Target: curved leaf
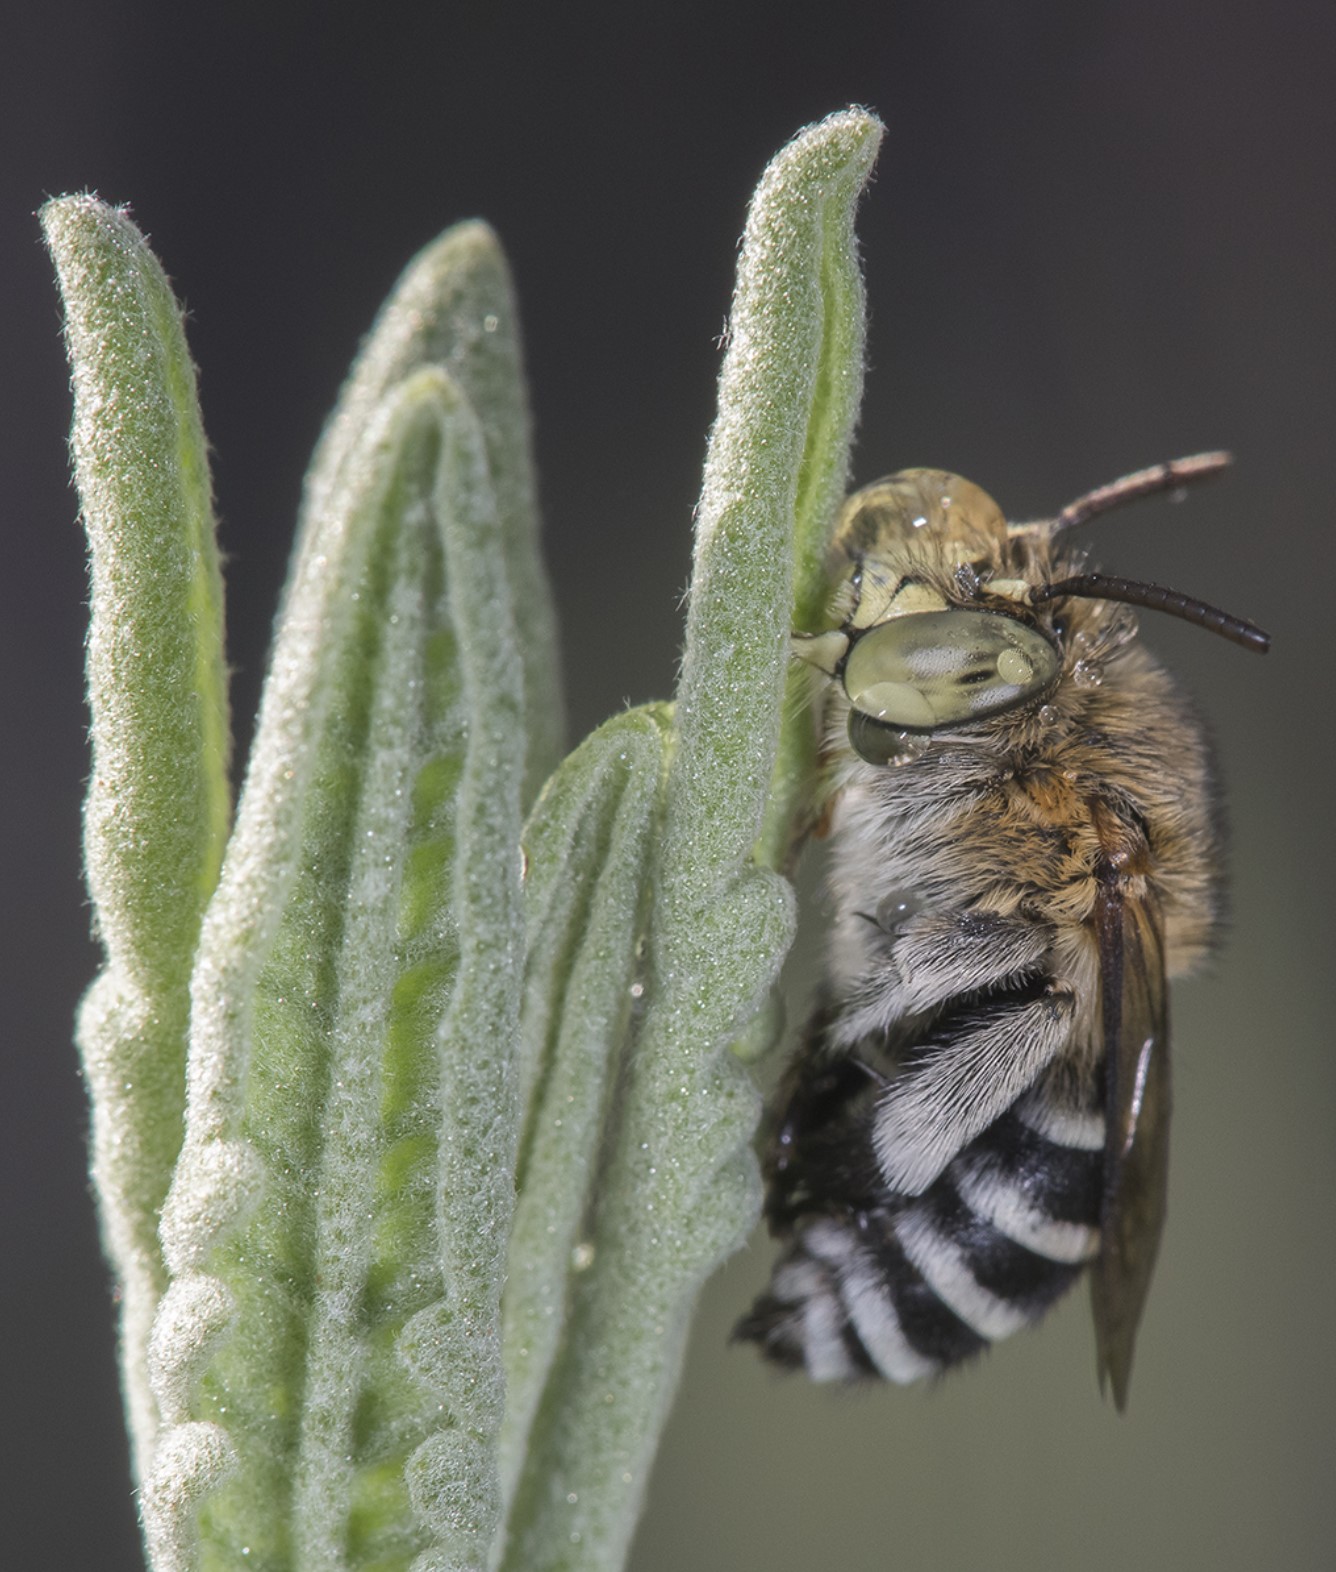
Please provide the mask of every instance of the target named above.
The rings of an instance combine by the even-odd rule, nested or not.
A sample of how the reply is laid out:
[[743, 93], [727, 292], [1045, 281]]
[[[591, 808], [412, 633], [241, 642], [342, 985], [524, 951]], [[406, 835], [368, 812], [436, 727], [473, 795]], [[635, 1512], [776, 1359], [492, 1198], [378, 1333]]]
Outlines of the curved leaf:
[[513, 602], [522, 612], [515, 627], [523, 669], [527, 735], [524, 803], [528, 805], [560, 758], [565, 724], [555, 615], [541, 558], [529, 412], [525, 392], [517, 308], [508, 266], [496, 235], [486, 223], [475, 220], [453, 225], [409, 262], [377, 316], [318, 445], [307, 481], [306, 511], [313, 517], [325, 512], [378, 400], [417, 368], [437, 364], [449, 373], [478, 417], [484, 440]]
[[217, 879], [230, 810], [227, 770], [229, 742], [221, 583], [206, 448], [181, 313], [161, 268], [127, 215], [87, 195], [47, 203], [41, 219], [61, 285], [75, 402], [72, 451], [89, 547], [92, 582], [88, 674], [93, 759], [85, 816], [85, 865], [107, 963], [80, 1010], [78, 1037], [92, 1105], [92, 1172], [101, 1210], [105, 1246], [120, 1283], [122, 1371], [137, 1479], [146, 1471], [159, 1422], [146, 1371], [147, 1339], [166, 1280], [156, 1223], [182, 1139], [189, 976], [202, 913]]
[[518, 657], [483, 440], [473, 413], [443, 371], [418, 371], [382, 401], [329, 506], [304, 539], [281, 625], [237, 825], [203, 935], [194, 986], [187, 1138], [162, 1225], [172, 1283], [155, 1331], [155, 1388], [172, 1428], [143, 1503], [155, 1567], [192, 1564], [198, 1477], [218, 1486], [199, 1510], [202, 1566], [273, 1568], [403, 1564], [421, 1552], [438, 1564], [474, 1565], [498, 1511], [495, 1448], [501, 1409], [499, 1309], [515, 1143], [514, 1040], [519, 994], [519, 761], [524, 755]]
[[504, 1566], [516, 1572], [613, 1569], [624, 1561], [662, 1423], [678, 1377], [691, 1306], [707, 1274], [747, 1235], [759, 1209], [759, 1182], [749, 1144], [758, 1117], [757, 1093], [726, 1047], [766, 999], [793, 933], [792, 894], [784, 880], [751, 865], [777, 752], [791, 622], [795, 512], [801, 495], [812, 520], [843, 475], [850, 417], [828, 418], [832, 385], [857, 384], [859, 370], [838, 364], [862, 339], [846, 331], [837, 350], [828, 343], [831, 279], [846, 285], [854, 264], [850, 214], [875, 153], [881, 127], [862, 111], [848, 111], [808, 129], [777, 156], [760, 184], [749, 215], [700, 507], [686, 647], [678, 695], [664, 827], [656, 849], [645, 975], [646, 1009], [630, 1055], [590, 1236], [592, 1262], [577, 1282], [562, 1346], [543, 1395], [511, 1516]]

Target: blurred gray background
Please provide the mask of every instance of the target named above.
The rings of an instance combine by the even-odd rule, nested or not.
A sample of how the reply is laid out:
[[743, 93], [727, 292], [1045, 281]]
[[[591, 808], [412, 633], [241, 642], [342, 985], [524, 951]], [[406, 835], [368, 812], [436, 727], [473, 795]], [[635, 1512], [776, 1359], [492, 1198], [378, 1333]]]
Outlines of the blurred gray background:
[[871, 310], [870, 375], [855, 477], [916, 463], [955, 468], [986, 486], [1013, 515], [1033, 515], [1138, 465], [1207, 447], [1232, 447], [1238, 467], [1178, 509], [1149, 504], [1090, 530], [1107, 570], [1170, 584], [1263, 622], [1276, 638], [1266, 660], [1149, 614], [1145, 632], [1197, 695], [1217, 737], [1234, 833], [1232, 935], [1210, 974], [1174, 991], [1177, 1100], [1170, 1221], [1125, 1418], [1098, 1399], [1084, 1295], [938, 1389], [831, 1393], [773, 1376], [725, 1335], [768, 1271], [762, 1238], [708, 1289], [632, 1561], [635, 1570], [1325, 1568], [1336, 1564], [1332, 1308], [1336, 1301], [1336, 1089], [1331, 1042], [1333, 442], [1336, 383], [1336, 8], [1321, 3], [827, 4], [819, 7], [522, 5], [102, 4], [55, 3], [41, 16], [8, 16], [0, 61], [0, 306], [4, 316], [0, 455], [6, 491], [0, 637], [6, 1024], [0, 1064], [0, 1293], [6, 1554], [16, 1565], [126, 1572], [140, 1564], [115, 1385], [111, 1307], [86, 1188], [83, 1096], [70, 1039], [71, 1010], [96, 965], [76, 851], [85, 750], [80, 668], [86, 574], [63, 444], [70, 409], [54, 293], [32, 212], [45, 195], [86, 187], [131, 205], [188, 304], [227, 554], [233, 696], [244, 757], [305, 460], [360, 335], [407, 257], [453, 219], [483, 213], [501, 230], [520, 283], [548, 545], [564, 632], [574, 738], [621, 705], [667, 694], [673, 682], [696, 491], [743, 208], [766, 158], [801, 125], [851, 101], [879, 110], [889, 135], [861, 220]]

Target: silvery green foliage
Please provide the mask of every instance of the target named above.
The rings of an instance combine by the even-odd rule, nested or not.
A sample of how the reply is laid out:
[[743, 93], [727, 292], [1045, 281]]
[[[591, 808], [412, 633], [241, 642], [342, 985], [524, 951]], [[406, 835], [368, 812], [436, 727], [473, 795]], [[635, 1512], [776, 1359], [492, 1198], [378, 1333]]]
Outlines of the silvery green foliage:
[[81, 1017], [104, 1235], [126, 1295], [123, 1362], [150, 1564], [166, 1569], [617, 1568], [624, 1562], [700, 1284], [756, 1220], [755, 1093], [729, 1046], [766, 1036], [766, 1001], [792, 932], [792, 893], [777, 872], [811, 756], [810, 729], [796, 707], [781, 740], [789, 627], [809, 625], [820, 599], [825, 531], [842, 486], [861, 376], [862, 306], [851, 219], [881, 128], [852, 110], [803, 132], [767, 170], [748, 219], [700, 511], [684, 667], [676, 704], [629, 712], [593, 733], [547, 780], [561, 726], [551, 615], [538, 561], [525, 410], [509, 284], [493, 237], [477, 223], [452, 230], [411, 265], [368, 340], [317, 452], [245, 784], [227, 847], [220, 601], [203, 444], [178, 314], [161, 274], [126, 217], [84, 197], [52, 203], [44, 215], [67, 306], [76, 391], [75, 452], [95, 568], [90, 669], [95, 757], [88, 815], [89, 872], [109, 962]]
[[129, 219], [91, 198], [77, 196], [47, 205], [43, 222], [66, 302], [65, 331], [74, 391], [72, 450], [90, 556], [92, 613], [87, 663], [93, 754], [85, 817], [85, 861], [106, 963], [79, 1011], [78, 1038], [92, 1105], [91, 1164], [106, 1250], [121, 1291], [121, 1373], [136, 1479], [143, 1477], [156, 1440], [158, 1420], [146, 1366], [149, 1330], [167, 1279], [156, 1224], [182, 1138], [189, 975], [204, 907], [216, 882], [230, 811], [227, 775], [229, 726], [222, 640], [222, 592], [205, 445], [179, 310], [160, 267]]
[[[821, 541], [845, 481], [849, 443], [861, 385], [863, 301], [852, 232], [853, 207], [875, 154], [880, 126], [853, 110], [812, 127], [781, 152], [764, 175], [749, 212], [697, 523], [690, 605], [660, 832], [654, 838], [643, 972], [644, 1012], [632, 1034], [618, 1119], [611, 1131], [585, 1270], [573, 1281], [562, 1340], [529, 1440], [509, 1524], [506, 1572], [621, 1567], [680, 1367], [691, 1307], [708, 1273], [746, 1238], [759, 1211], [759, 1179], [750, 1144], [758, 1118], [758, 1093], [728, 1048], [766, 1002], [793, 933], [792, 893], [786, 881], [753, 861], [778, 750], [797, 557], [799, 597], [809, 603], [822, 569]], [[807, 537], [795, 552], [795, 517]]]

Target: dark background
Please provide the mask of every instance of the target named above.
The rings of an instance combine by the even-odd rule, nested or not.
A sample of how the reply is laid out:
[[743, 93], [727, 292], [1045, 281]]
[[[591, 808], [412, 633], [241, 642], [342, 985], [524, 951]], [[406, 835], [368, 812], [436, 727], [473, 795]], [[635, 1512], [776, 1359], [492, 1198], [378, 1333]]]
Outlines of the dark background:
[[6, 1017], [0, 1065], [5, 1553], [26, 1567], [128, 1569], [139, 1563], [113, 1368], [112, 1313], [85, 1181], [83, 1096], [69, 1035], [73, 1005], [96, 967], [77, 856], [85, 745], [80, 683], [85, 571], [63, 443], [70, 411], [54, 291], [32, 213], [44, 196], [82, 187], [131, 204], [188, 304], [228, 561], [228, 619], [238, 731], [247, 740], [306, 458], [360, 335], [406, 259], [449, 221], [482, 213], [500, 229], [518, 278], [531, 372], [547, 544], [564, 631], [574, 737], [623, 704], [667, 694], [674, 676], [694, 500], [744, 203], [768, 156], [803, 124], [851, 101], [875, 107], [889, 127], [877, 178], [860, 214], [871, 306], [870, 373], [856, 478], [917, 462], [959, 469], [1026, 516], [1146, 462], [1228, 445], [1239, 465], [1182, 509], [1150, 504], [1098, 526], [1099, 557], [1110, 571], [1166, 582], [1258, 619], [1276, 636], [1266, 661], [1149, 614], [1146, 633], [1199, 697], [1216, 733], [1234, 826], [1232, 936], [1210, 975], [1175, 990], [1177, 1103], [1171, 1217], [1126, 1418], [1098, 1400], [1084, 1296], [937, 1389], [834, 1394], [775, 1378], [724, 1338], [767, 1270], [764, 1242], [725, 1268], [708, 1291], [631, 1565], [636, 1569], [1317, 1568], [1334, 1564], [1335, 1077], [1323, 1009], [1331, 995], [1333, 468], [1336, 9], [1326, 4], [867, 4], [620, 7], [583, 5], [184, 6], [125, 0], [6, 19], [0, 86], [0, 298], [4, 315], [0, 467], [6, 490], [1, 620]]

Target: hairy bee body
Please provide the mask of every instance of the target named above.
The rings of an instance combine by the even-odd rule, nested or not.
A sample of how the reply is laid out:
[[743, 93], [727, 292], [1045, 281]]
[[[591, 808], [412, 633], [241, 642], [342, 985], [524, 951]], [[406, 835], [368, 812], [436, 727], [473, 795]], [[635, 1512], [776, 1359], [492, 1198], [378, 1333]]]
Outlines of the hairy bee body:
[[873, 1375], [903, 1382], [937, 1373], [1040, 1317], [1087, 1269], [1092, 1271], [1101, 1366], [1121, 1407], [1163, 1215], [1169, 1089], [1164, 981], [1204, 956], [1217, 923], [1220, 850], [1208, 752], [1201, 728], [1169, 676], [1142, 647], [1126, 604], [1045, 593], [1081, 570], [1056, 521], [1011, 526], [978, 487], [940, 471], [907, 471], [849, 499], [836, 538], [845, 566], [834, 604], [835, 631], [803, 642], [798, 652], [824, 672], [824, 811], [829, 824], [831, 921], [825, 993], [782, 1087], [766, 1164], [769, 1224], [786, 1243], [769, 1289], [737, 1330], [775, 1360], [826, 1381]]

